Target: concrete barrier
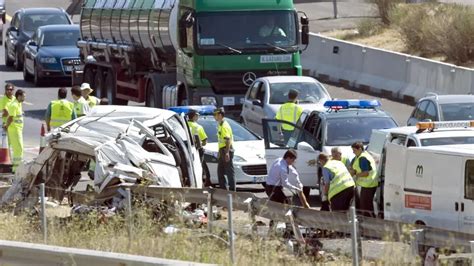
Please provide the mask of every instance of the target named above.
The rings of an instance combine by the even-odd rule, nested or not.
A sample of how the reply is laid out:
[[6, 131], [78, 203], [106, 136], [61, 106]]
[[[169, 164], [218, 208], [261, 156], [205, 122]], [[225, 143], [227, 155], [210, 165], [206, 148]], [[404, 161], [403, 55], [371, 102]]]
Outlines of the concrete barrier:
[[473, 69], [466, 68], [400, 53], [365, 46], [335, 39], [316, 34], [311, 34], [310, 44], [307, 49], [302, 55], [302, 64], [309, 74], [320, 79], [338, 83], [343, 86], [347, 86], [360, 91], [374, 94], [382, 97], [398, 99], [411, 105], [429, 92], [441, 94], [469, 94], [474, 93], [474, 73]]

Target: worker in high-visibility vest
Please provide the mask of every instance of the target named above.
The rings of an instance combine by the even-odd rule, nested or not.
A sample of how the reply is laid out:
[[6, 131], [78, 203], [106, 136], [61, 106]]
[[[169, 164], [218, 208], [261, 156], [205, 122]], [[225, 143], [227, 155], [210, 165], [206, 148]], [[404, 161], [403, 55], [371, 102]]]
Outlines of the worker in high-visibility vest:
[[[303, 108], [297, 104], [298, 90], [290, 89], [288, 95], [288, 102], [280, 106], [280, 107], [276, 114], [275, 119], [289, 122], [295, 124], [297, 123], [303, 111]], [[285, 142], [287, 142], [291, 136], [294, 130], [294, 126], [283, 123], [280, 128], [280, 132], [283, 136]]]
[[[199, 118], [199, 113], [195, 110], [190, 110], [187, 115], [188, 119], [187, 123], [191, 133], [193, 139], [197, 136], [198, 136], [199, 148], [198, 150], [200, 157], [203, 169], [206, 169], [206, 164], [204, 160], [204, 148], [203, 148], [207, 143], [208, 136], [207, 135], [203, 127], [197, 122]], [[207, 175], [205, 180], [204, 181], [206, 187], [211, 185], [210, 176]]]
[[229, 186], [228, 190], [235, 191], [236, 184], [235, 179], [235, 175], [233, 163], [233, 156], [234, 152], [233, 147], [233, 133], [229, 123], [225, 119], [224, 114], [225, 116], [224, 108], [220, 107], [222, 108], [217, 108], [214, 112], [214, 117], [218, 124], [217, 128], [218, 148], [219, 148], [218, 155], [218, 164], [217, 168], [218, 175], [219, 185], [221, 189], [227, 189], [227, 185]]
[[[6, 107], [9, 103], [13, 102], [15, 98], [14, 95], [14, 85], [8, 82], [5, 86], [5, 92], [4, 96], [0, 99], [0, 111], [2, 118], [2, 126], [5, 124], [8, 117], [8, 112], [6, 108]], [[6, 135], [7, 133], [6, 129], [4, 132], [3, 127], [1, 128], [2, 132], [1, 133]], [[10, 141], [8, 141], [8, 146], [10, 146]], [[1, 143], [0, 143], [1, 146], [3, 144]]]
[[76, 114], [74, 108], [74, 104], [66, 99], [67, 95], [67, 89], [63, 87], [58, 89], [58, 100], [51, 101], [47, 108], [45, 119], [47, 127], [48, 133], [53, 128], [57, 128], [70, 121], [76, 118]]
[[77, 117], [80, 117], [86, 115], [90, 112], [90, 107], [88, 102], [83, 98], [81, 94], [81, 90], [79, 86], [73, 86], [71, 89], [72, 98], [73, 98], [74, 109]]
[[101, 100], [98, 98], [92, 95], [90, 95], [93, 91], [93, 89], [91, 88], [89, 83], [82, 83], [80, 88], [81, 90], [82, 97], [88, 102], [90, 108], [92, 108], [97, 105], [99, 105]]
[[8, 113], [8, 117], [6, 122], [3, 126], [4, 130], [7, 130], [12, 150], [13, 150], [13, 172], [15, 172], [23, 157], [23, 124], [24, 126], [22, 103], [24, 102], [26, 95], [23, 90], [20, 89], [15, 92], [15, 98], [12, 102], [8, 104], [6, 108]]
[[354, 142], [351, 146], [354, 153], [355, 157], [352, 162], [350, 172], [353, 177], [360, 192], [356, 193], [356, 208], [362, 216], [375, 217], [374, 213], [374, 209], [373, 200], [378, 185], [377, 174], [377, 170], [376, 166], [375, 161], [371, 155], [366, 151], [364, 151], [364, 147], [362, 142]]
[[346, 156], [342, 155], [342, 151], [341, 151], [340, 147], [333, 147], [331, 150], [331, 156], [333, 160], [336, 160], [341, 161], [349, 170], [351, 167], [351, 160]]
[[352, 177], [347, 168], [341, 161], [329, 158], [329, 155], [324, 153], [320, 153], [318, 157], [319, 165], [323, 166], [322, 167], [322, 173], [324, 181], [324, 193], [327, 197], [330, 203], [331, 211], [347, 211], [349, 208], [352, 200], [354, 196], [355, 183]]

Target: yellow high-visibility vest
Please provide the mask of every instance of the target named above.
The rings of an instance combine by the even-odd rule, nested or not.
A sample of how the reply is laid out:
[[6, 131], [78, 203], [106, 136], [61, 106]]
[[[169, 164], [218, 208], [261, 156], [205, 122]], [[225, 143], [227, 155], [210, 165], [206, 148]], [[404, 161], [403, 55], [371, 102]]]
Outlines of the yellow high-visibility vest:
[[66, 123], [67, 122], [71, 121], [72, 116], [74, 109], [74, 104], [65, 99], [60, 99], [62, 100], [56, 100], [51, 102], [51, 110], [50, 125], [53, 127], [58, 127]]
[[[293, 102], [288, 102], [284, 104], [283, 104], [278, 111], [275, 118], [279, 120], [282, 120], [296, 124], [298, 121], [303, 111], [302, 107]], [[286, 131], [290, 131], [294, 130], [294, 127], [290, 125], [286, 124], [282, 124], [282, 129]]]
[[225, 139], [227, 136], [230, 140], [230, 146], [232, 146], [233, 140], [233, 133], [231, 128], [228, 122], [224, 120], [222, 123], [218, 123], [217, 131], [218, 143], [219, 149], [222, 148], [226, 147], [226, 143]]
[[348, 171], [346, 166], [340, 161], [336, 160], [329, 160], [324, 167], [331, 172], [334, 176], [329, 185], [328, 199], [331, 200], [331, 198], [346, 189], [355, 186], [355, 182]]
[[360, 158], [366, 158], [369, 162], [371, 166], [372, 169], [367, 177], [359, 177], [355, 180], [357, 185], [362, 187], [369, 188], [377, 187], [378, 185], [378, 180], [376, 179], [376, 175], [377, 173], [375, 161], [371, 155], [367, 152], [363, 151], [360, 156], [356, 157], [353, 163], [352, 168], [355, 170], [356, 174], [361, 173], [362, 171], [360, 167], [359, 162]]

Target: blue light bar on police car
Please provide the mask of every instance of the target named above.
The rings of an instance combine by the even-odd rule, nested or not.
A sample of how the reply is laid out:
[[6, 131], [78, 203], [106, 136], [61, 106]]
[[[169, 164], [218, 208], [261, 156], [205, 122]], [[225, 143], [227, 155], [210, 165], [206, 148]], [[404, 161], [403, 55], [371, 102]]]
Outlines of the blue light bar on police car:
[[170, 107], [167, 109], [175, 112], [179, 114], [183, 113], [187, 115], [190, 110], [194, 110], [197, 112], [201, 115], [204, 115], [213, 114], [213, 113], [216, 108], [214, 105], [205, 105], [201, 106], [178, 106]]
[[332, 109], [339, 109], [358, 108], [362, 109], [365, 108], [374, 108], [382, 106], [378, 100], [362, 100], [352, 99], [348, 99], [346, 100], [329, 100], [324, 103], [324, 107], [326, 107]]

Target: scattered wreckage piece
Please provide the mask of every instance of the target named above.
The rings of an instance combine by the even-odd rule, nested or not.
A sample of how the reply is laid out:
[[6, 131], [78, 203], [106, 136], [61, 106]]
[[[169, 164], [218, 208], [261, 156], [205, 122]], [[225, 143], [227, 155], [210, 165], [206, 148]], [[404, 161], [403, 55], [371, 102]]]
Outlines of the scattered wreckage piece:
[[[47, 146], [33, 161], [22, 164], [16, 174], [14, 183], [1, 199], [0, 204], [31, 198], [35, 193], [37, 185], [44, 182], [47, 189], [46, 194], [61, 202], [67, 193], [73, 191], [76, 185], [86, 177], [85, 173], [90, 172], [96, 194], [99, 198], [110, 192], [107, 188], [125, 184], [155, 185], [162, 187], [194, 187], [198, 188], [202, 187], [202, 169], [199, 155], [184, 119], [172, 111], [153, 108], [125, 106], [97, 106], [90, 115], [76, 119], [56, 129], [46, 136]], [[121, 197], [120, 192], [115, 195]]]

